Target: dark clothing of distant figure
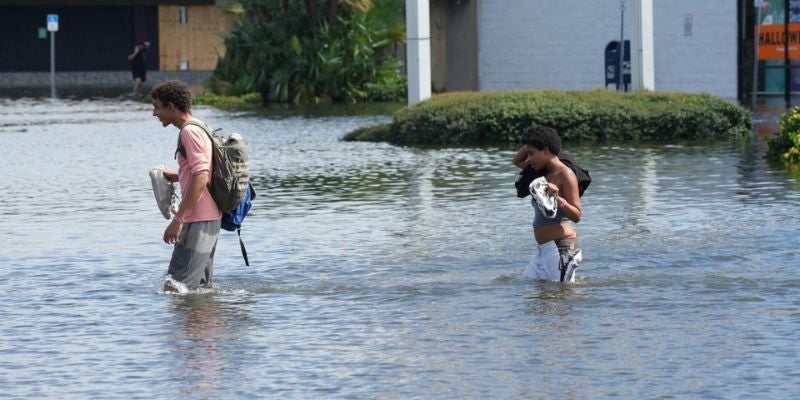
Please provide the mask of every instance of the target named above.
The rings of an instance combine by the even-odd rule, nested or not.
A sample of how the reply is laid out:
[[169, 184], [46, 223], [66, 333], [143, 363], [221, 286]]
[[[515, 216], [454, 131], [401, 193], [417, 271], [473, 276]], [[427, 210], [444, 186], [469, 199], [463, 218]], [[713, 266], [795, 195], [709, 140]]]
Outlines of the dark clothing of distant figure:
[[142, 81], [146, 81], [146, 57], [145, 53], [147, 49], [144, 45], [138, 44], [138, 51], [134, 58], [131, 60], [131, 64], [132, 74], [134, 80], [138, 78]]

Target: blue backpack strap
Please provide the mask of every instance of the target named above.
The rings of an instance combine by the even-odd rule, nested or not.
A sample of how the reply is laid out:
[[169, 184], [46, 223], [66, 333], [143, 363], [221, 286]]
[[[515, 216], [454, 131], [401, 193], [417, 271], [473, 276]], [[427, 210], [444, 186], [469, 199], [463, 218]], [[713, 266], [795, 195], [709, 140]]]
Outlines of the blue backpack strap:
[[[245, 261], [246, 266], [250, 267], [249, 260], [247, 254], [246, 249], [241, 238], [241, 229], [239, 225], [236, 230], [239, 237], [240, 248], [242, 253], [242, 255]], [[251, 201], [256, 198], [256, 192], [254, 188], [250, 182], [248, 182], [248, 189], [247, 196], [249, 196], [249, 200]]]

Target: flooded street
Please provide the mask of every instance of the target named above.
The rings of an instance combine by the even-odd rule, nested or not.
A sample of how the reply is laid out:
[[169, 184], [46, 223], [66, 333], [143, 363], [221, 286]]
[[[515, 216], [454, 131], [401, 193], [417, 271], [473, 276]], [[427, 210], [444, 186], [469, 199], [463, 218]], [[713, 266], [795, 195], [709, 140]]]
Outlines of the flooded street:
[[378, 143], [348, 143], [339, 138], [357, 127], [390, 120], [387, 116], [291, 116], [197, 108], [194, 114], [217, 128], [242, 133], [249, 145], [252, 178], [259, 195], [241, 230], [252, 266], [243, 265], [236, 234], [222, 231], [215, 258], [215, 290], [187, 295], [168, 295], [160, 292], [172, 248], [160, 241], [167, 221], [158, 213], [147, 172], [158, 163], [172, 166], [177, 129], [161, 127], [148, 104], [110, 100], [0, 100], [0, 138], [4, 143], [0, 206], [0, 398], [369, 398], [392, 399], [477, 398], [792, 398], [800, 394], [797, 341], [800, 337], [800, 233], [800, 181], [764, 164], [764, 144], [758, 137], [745, 144], [659, 145], [564, 145], [591, 173], [593, 181], [582, 200], [585, 218], [576, 226], [584, 253], [576, 284], [564, 286], [517, 278], [534, 253], [530, 200], [515, 198], [513, 148], [418, 149]]

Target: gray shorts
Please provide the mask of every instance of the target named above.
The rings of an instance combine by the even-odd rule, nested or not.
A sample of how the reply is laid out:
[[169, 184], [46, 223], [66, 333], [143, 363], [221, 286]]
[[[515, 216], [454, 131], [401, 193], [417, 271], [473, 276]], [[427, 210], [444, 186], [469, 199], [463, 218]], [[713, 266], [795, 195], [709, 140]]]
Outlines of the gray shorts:
[[213, 271], [213, 259], [220, 229], [220, 220], [184, 223], [179, 239], [174, 248], [169, 266], [168, 273], [173, 279], [182, 283], [190, 290], [211, 286]]

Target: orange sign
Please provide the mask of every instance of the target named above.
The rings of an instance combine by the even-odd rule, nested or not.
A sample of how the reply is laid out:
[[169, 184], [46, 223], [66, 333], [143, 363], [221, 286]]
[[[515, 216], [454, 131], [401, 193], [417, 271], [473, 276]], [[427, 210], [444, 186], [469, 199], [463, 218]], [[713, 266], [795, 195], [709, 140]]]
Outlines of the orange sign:
[[[784, 56], [786, 35], [784, 29], [784, 24], [774, 24], [772, 25], [761, 25], [758, 33], [759, 39], [758, 60], [783, 60]], [[789, 59], [800, 59], [800, 23], [791, 23], [788, 27], [788, 39]]]

